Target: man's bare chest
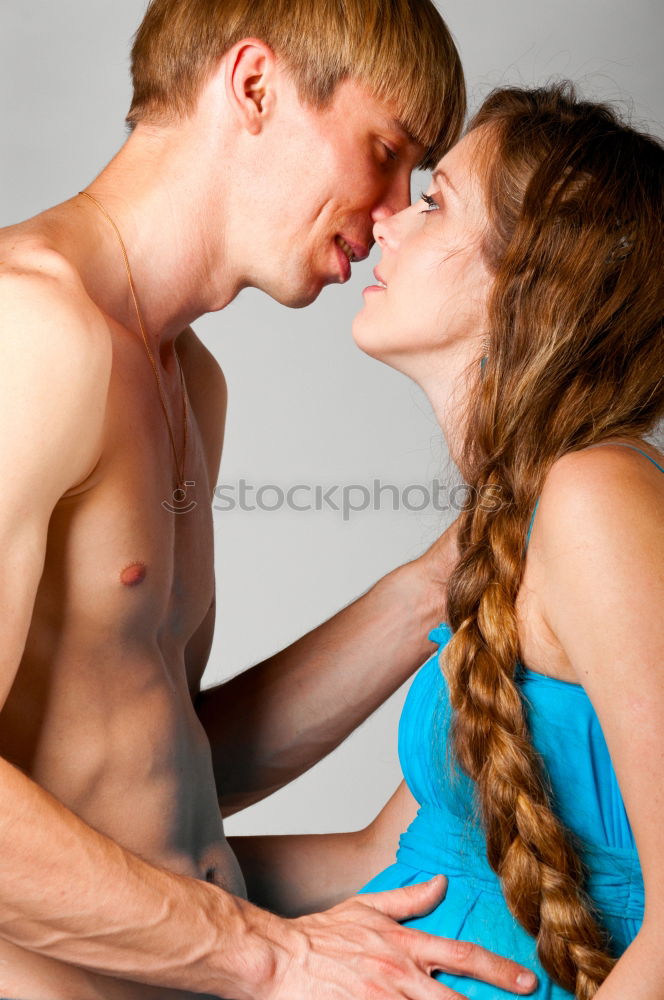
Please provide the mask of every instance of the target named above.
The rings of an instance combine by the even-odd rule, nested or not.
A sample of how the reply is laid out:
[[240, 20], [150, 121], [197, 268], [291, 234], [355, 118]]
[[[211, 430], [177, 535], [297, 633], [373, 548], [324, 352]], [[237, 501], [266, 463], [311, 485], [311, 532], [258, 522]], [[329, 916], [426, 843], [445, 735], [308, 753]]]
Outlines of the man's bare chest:
[[[103, 448], [99, 461], [85, 482], [60, 500], [51, 518], [44, 572], [34, 612], [52, 615], [64, 630], [80, 625], [91, 631], [103, 631], [109, 640], [153, 642], [172, 649], [182, 649], [206, 614], [214, 593], [214, 554], [209, 475], [210, 459], [190, 399], [187, 405], [186, 449], [181, 395], [174, 380], [163, 384], [173, 441], [149, 360], [137, 345], [123, 338], [115, 350], [113, 374], [109, 386]], [[178, 478], [173, 443], [184, 474], [184, 487], [177, 488]]]

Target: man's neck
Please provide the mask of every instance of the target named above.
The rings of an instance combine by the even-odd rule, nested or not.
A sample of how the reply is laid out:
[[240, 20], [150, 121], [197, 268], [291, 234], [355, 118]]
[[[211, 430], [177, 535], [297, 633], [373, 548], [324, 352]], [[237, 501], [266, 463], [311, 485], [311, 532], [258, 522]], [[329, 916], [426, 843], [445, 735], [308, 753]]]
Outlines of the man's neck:
[[[196, 131], [185, 126], [172, 130], [138, 129], [102, 173], [85, 190], [99, 202], [114, 221], [125, 245], [145, 327], [154, 348], [166, 353], [179, 333], [202, 314], [225, 307], [244, 285], [230, 257], [228, 235], [222, 231], [224, 219], [223, 165], [213, 169], [209, 144], [196, 143]], [[119, 241], [110, 223], [89, 199], [79, 197], [55, 209], [54, 226], [62, 218], [72, 244], [72, 257], [92, 297], [104, 311], [124, 325], [135, 329], [137, 321]], [[210, 190], [210, 177], [215, 177], [215, 190]]]

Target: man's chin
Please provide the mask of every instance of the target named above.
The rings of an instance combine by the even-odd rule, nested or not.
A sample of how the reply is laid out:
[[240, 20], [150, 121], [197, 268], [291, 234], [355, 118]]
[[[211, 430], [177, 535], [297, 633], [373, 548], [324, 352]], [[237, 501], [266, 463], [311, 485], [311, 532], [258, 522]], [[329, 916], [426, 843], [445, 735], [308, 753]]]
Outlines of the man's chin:
[[323, 279], [312, 280], [307, 286], [300, 286], [296, 288], [280, 289], [271, 294], [274, 299], [284, 306], [295, 309], [300, 309], [312, 304], [316, 300], [327, 283]]

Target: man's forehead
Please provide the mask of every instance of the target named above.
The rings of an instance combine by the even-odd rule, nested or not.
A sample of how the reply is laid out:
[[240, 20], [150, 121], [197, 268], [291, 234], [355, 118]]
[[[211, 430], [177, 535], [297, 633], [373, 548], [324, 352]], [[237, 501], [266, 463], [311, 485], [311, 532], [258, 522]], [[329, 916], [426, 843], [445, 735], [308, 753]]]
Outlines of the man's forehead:
[[420, 149], [424, 148], [422, 144], [398, 117], [389, 117], [388, 123], [390, 127], [408, 141], [412, 146]]
[[417, 160], [424, 155], [426, 148], [407, 126], [401, 114], [398, 100], [394, 96], [390, 97], [380, 96], [373, 92], [368, 83], [360, 79], [347, 78], [338, 85], [338, 90], [345, 90], [343, 101], [347, 111], [349, 101], [360, 114], [364, 113], [365, 119], [372, 123], [374, 127], [387, 130], [412, 148], [413, 154]]

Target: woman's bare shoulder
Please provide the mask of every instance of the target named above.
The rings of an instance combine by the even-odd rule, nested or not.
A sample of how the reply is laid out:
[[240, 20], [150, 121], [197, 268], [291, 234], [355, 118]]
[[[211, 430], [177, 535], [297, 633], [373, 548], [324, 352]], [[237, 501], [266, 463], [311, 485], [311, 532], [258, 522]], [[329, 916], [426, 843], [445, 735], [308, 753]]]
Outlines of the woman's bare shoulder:
[[664, 474], [654, 463], [664, 466], [664, 456], [651, 444], [638, 439], [620, 438], [568, 453], [556, 461], [547, 475], [541, 495], [532, 536], [532, 548], [568, 546], [575, 543], [612, 546], [640, 533], [661, 532], [664, 515]]

